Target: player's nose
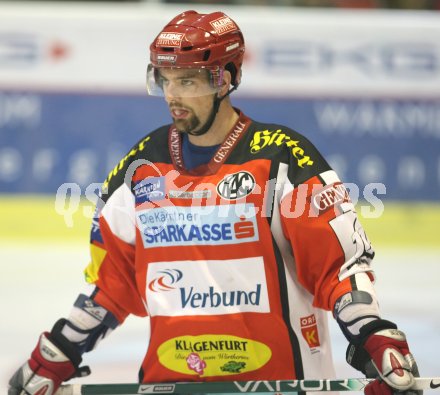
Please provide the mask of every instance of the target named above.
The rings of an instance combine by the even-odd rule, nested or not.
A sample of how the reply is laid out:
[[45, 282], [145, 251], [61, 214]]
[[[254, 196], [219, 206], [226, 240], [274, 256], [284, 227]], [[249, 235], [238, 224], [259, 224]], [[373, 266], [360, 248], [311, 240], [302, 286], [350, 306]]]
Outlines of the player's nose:
[[179, 90], [174, 83], [170, 83], [165, 87], [164, 88], [164, 94], [165, 100], [169, 103], [181, 97]]

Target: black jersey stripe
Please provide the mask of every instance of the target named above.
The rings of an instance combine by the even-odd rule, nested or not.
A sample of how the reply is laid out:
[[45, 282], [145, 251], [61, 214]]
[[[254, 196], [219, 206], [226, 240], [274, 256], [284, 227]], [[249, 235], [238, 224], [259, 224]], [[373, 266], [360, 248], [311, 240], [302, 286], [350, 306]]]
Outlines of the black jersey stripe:
[[[295, 377], [298, 379], [304, 379], [304, 369], [300, 350], [300, 346], [298, 338], [294, 331], [290, 321], [290, 307], [288, 299], [288, 295], [286, 277], [284, 262], [281, 253], [273, 236], [272, 237], [272, 244], [277, 265], [278, 271], [278, 277], [280, 293], [280, 299], [282, 310], [282, 316], [288, 330], [294, 361], [295, 371]], [[299, 395], [305, 395], [305, 392], [298, 392]]]

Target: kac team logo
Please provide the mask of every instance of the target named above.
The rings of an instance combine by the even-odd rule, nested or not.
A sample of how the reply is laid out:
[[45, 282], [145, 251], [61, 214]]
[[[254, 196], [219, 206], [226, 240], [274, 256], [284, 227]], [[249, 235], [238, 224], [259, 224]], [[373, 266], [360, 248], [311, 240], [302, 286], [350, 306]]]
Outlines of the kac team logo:
[[239, 171], [241, 172], [234, 173], [227, 176], [217, 185], [217, 191], [220, 196], [225, 199], [230, 200], [234, 200], [242, 198], [250, 194], [254, 190], [256, 182], [254, 176], [250, 173], [246, 171]]
[[166, 269], [157, 273], [161, 275], [152, 280], [148, 285], [149, 289], [154, 292], [165, 291], [169, 291], [175, 289], [174, 285], [182, 279], [183, 275], [181, 271], [176, 269]]

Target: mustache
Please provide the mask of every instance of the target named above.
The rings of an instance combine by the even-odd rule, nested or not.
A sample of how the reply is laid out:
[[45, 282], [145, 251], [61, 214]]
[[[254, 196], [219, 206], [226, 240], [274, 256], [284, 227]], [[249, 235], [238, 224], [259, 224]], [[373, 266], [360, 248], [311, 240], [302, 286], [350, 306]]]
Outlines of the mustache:
[[169, 110], [182, 110], [191, 111], [192, 113], [192, 108], [190, 107], [185, 106], [182, 104], [178, 102], [173, 102], [175, 101], [171, 102], [168, 105]]

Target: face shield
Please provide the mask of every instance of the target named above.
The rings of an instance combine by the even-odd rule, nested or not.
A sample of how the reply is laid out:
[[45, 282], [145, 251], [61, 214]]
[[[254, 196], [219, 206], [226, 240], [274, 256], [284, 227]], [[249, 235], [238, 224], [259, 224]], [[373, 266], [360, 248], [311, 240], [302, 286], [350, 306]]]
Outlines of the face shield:
[[209, 96], [219, 92], [223, 84], [223, 69], [217, 66], [208, 68], [207, 67], [199, 68], [169, 67], [156, 67], [149, 63], [147, 70], [147, 88], [148, 94], [154, 96], [177, 97], [179, 98]]

